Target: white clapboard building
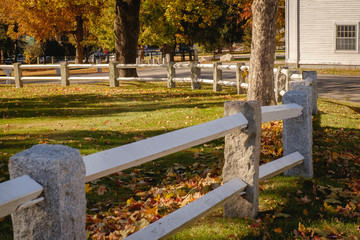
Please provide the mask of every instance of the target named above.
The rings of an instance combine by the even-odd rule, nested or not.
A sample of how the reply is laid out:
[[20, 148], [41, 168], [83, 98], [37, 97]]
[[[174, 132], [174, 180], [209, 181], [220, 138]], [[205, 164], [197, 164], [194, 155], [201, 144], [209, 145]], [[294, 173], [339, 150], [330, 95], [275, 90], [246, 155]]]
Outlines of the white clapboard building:
[[286, 61], [289, 66], [296, 67], [343, 67], [360, 68], [359, 36], [360, 10], [360, 0], [348, 0], [344, 1], [338, 0], [286, 0]]

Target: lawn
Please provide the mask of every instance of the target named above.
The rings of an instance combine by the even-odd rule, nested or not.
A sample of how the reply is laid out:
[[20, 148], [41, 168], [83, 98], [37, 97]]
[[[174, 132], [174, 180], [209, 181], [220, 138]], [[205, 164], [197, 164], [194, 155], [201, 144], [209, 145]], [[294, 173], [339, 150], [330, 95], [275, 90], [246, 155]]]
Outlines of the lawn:
[[[222, 117], [224, 101], [243, 100], [245, 95], [236, 95], [235, 88], [224, 88], [223, 92], [213, 93], [210, 85], [202, 90], [191, 91], [189, 85], [180, 85], [174, 89], [166, 89], [164, 83], [121, 83], [119, 88], [110, 88], [104, 84], [74, 85], [64, 88], [57, 85], [26, 85], [21, 90], [7, 85], [0, 85], [0, 112], [2, 116], [0, 127], [0, 182], [9, 179], [7, 164], [11, 156], [36, 144], [62, 144], [79, 149], [82, 154], [86, 155], [177, 129], [194, 125]], [[313, 152], [315, 175], [314, 179], [308, 179], [279, 176], [260, 184], [260, 212], [257, 220], [243, 219], [223, 219], [221, 208], [175, 235], [173, 239], [356, 239], [360, 234], [360, 170], [359, 166], [360, 146], [360, 105], [326, 99], [319, 99], [319, 114], [313, 118], [314, 132], [314, 143]], [[221, 181], [221, 170], [223, 162], [223, 138], [154, 161], [92, 182], [87, 185], [87, 233], [89, 238], [100, 239], [119, 239], [148, 224], [215, 188]], [[282, 126], [281, 121], [263, 125], [262, 139], [261, 162], [267, 162], [282, 156], [281, 130]], [[0, 239], [12, 239], [11, 221], [9, 216], [0, 220]]]

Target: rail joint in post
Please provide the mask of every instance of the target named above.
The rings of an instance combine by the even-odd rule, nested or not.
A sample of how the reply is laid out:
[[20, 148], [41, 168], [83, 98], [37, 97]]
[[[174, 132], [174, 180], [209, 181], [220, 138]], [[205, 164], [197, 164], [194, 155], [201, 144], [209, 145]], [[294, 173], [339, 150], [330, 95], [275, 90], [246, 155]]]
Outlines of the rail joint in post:
[[222, 86], [217, 83], [220, 81], [222, 81], [222, 70], [217, 68], [220, 64], [221, 65], [223, 64], [220, 62], [214, 62], [213, 69], [213, 92], [223, 91], [222, 90]]

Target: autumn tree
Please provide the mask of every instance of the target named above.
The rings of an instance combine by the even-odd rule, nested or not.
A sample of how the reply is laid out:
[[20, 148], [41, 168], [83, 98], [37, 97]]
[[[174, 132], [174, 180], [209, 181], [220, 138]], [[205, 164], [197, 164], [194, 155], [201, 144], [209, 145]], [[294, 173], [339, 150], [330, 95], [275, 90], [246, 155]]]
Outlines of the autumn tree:
[[[11, 61], [16, 61], [17, 53], [19, 52], [21, 44], [21, 41], [18, 39], [13, 39], [11, 38], [7, 35], [8, 25], [0, 22], [0, 63], [4, 63], [5, 53], [9, 58], [10, 56]], [[13, 59], [12, 60], [11, 55], [15, 55], [15, 59]]]
[[[89, 18], [93, 15], [99, 15], [101, 9], [105, 0], [74, 0], [70, 1], [66, 0], [41, 0], [37, 1], [33, 0], [28, 1], [16, 0], [0, 0], [0, 9], [2, 13], [1, 16], [10, 26], [8, 33], [10, 36], [15, 37], [22, 35], [26, 35], [33, 36], [38, 42], [45, 43], [46, 40], [56, 36], [58, 34], [72, 34], [76, 43], [76, 59], [78, 63], [83, 63], [83, 43]], [[13, 31], [15, 26], [19, 26], [17, 32]]]
[[252, 40], [251, 49], [250, 66], [249, 79], [248, 100], [257, 100], [263, 105], [275, 104], [274, 85], [274, 75], [273, 71], [276, 46], [276, 25], [278, 6], [278, 0], [254, 0], [252, 6]]
[[242, 21], [237, 13], [237, 5], [230, 1], [192, 0], [187, 1], [175, 0], [144, 0], [142, 5], [140, 18], [141, 22], [140, 43], [152, 45], [175, 45], [180, 43], [184, 43], [189, 45], [198, 44], [205, 46], [207, 50], [212, 50], [233, 42], [241, 40], [242, 34], [242, 28], [241, 30]]
[[171, 53], [173, 48], [176, 43], [176, 39], [177, 27], [173, 23], [168, 21], [166, 13], [168, 1], [162, 0], [143, 0], [141, 5], [140, 14], [140, 29], [139, 44], [142, 48], [143, 51], [143, 45], [155, 45], [163, 48], [165, 54]]

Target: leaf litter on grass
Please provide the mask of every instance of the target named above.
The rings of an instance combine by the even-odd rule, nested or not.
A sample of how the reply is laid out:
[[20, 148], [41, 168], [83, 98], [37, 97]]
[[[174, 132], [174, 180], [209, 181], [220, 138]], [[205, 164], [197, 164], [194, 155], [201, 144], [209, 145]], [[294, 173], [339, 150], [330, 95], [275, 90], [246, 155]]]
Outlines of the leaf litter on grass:
[[[12, 149], [2, 148], [0, 154], [3, 164], [7, 162], [10, 156], [39, 142], [50, 143], [62, 143], [78, 148], [84, 153], [90, 153], [127, 143], [140, 140], [179, 127], [185, 127], [184, 120], [190, 125], [209, 120], [207, 115], [211, 114], [210, 119], [221, 117], [222, 107], [221, 101], [238, 99], [230, 94], [223, 95], [201, 92], [185, 92], [182, 88], [169, 90], [157, 85], [143, 84], [135, 84], [130, 88], [109, 89], [104, 86], [90, 86], [82, 85], [65, 88], [51, 86], [29, 87], [17, 90], [9, 88], [2, 92], [0, 102], [4, 125], [1, 129], [6, 137], [0, 139], [1, 146], [9, 146], [10, 141], [17, 145], [21, 144], [21, 149]], [[356, 106], [346, 106], [336, 102], [320, 100], [319, 109], [322, 113], [314, 117], [314, 144], [313, 153], [314, 159], [315, 179], [309, 180], [294, 178], [277, 177], [260, 184], [261, 210], [256, 220], [245, 220], [251, 232], [247, 239], [353, 239], [359, 235], [359, 193], [360, 189], [359, 164], [359, 116]], [[86, 187], [88, 200], [87, 229], [88, 237], [92, 239], [120, 239], [198, 198], [221, 184], [221, 178], [223, 142], [221, 140], [214, 144], [204, 145], [195, 149], [182, 151], [176, 156], [115, 174], [100, 180], [89, 183]], [[281, 139], [282, 125], [280, 121], [262, 125], [261, 163], [265, 163], [282, 156], [282, 146]], [[63, 133], [56, 135], [50, 132], [38, 134], [31, 130], [39, 127], [34, 125], [31, 129], [21, 130], [22, 121], [29, 125], [29, 120], [41, 122], [45, 125], [52, 120], [58, 122], [57, 131], [62, 128], [73, 129], [77, 134]], [[136, 114], [136, 110], [143, 113], [133, 116], [141, 121], [124, 120], [120, 115]], [[5, 181], [8, 177], [7, 169], [4, 164], [0, 168], [1, 178]], [[143, 127], [146, 121], [154, 121], [151, 134]], [[199, 238], [206, 229], [202, 229], [198, 235], [186, 235], [181, 239]], [[87, 119], [88, 131], [79, 134], [86, 125], [76, 119]], [[174, 126], [168, 129], [155, 130], [170, 124]], [[185, 103], [190, 111], [179, 107]], [[219, 110], [214, 111], [212, 106], [216, 106]], [[175, 103], [179, 97], [181, 104]], [[349, 123], [351, 127], [347, 127], [344, 123]], [[235, 233], [231, 236], [241, 236]], [[209, 153], [206, 149], [213, 149]]]

